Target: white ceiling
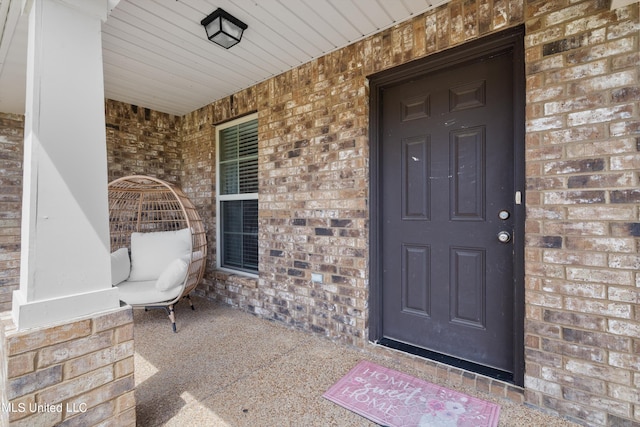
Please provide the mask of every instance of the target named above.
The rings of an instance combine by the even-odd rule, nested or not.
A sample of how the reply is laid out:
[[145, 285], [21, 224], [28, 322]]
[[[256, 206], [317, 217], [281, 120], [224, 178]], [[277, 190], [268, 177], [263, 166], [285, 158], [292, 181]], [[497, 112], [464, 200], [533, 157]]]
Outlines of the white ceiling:
[[[103, 51], [105, 94], [107, 98], [177, 115], [182, 115], [375, 33], [449, 1], [447, 0], [120, 0], [103, 26]], [[2, 28], [3, 8], [6, 21], [0, 45], [0, 112], [24, 113], [27, 26], [25, 17], [16, 15], [16, 8], [25, 0], [0, 0], [0, 32]], [[239, 44], [227, 50], [208, 41], [200, 21], [219, 6], [247, 24], [248, 28]]]

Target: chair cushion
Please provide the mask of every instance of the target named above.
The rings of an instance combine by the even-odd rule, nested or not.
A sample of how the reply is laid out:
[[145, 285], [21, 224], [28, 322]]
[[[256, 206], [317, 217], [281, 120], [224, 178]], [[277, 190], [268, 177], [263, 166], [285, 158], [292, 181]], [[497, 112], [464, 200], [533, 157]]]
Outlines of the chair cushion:
[[147, 305], [145, 306], [161, 303], [175, 299], [181, 291], [181, 287], [175, 287], [166, 291], [161, 291], [156, 288], [154, 279], [149, 281], [125, 281], [117, 285], [120, 300], [130, 305]]
[[131, 272], [129, 278], [130, 281], [138, 281], [157, 280], [168, 265], [175, 259], [191, 253], [191, 233], [188, 227], [180, 230], [174, 231], [141, 233], [135, 232], [131, 234]]
[[172, 288], [182, 285], [185, 279], [188, 269], [190, 260], [188, 255], [173, 260], [163, 271], [157, 280], [155, 284], [156, 289], [160, 291], [167, 291]]
[[121, 282], [125, 280], [129, 277], [131, 264], [130, 263], [129, 253], [127, 248], [121, 248], [111, 253], [111, 271], [112, 285], [114, 286]]

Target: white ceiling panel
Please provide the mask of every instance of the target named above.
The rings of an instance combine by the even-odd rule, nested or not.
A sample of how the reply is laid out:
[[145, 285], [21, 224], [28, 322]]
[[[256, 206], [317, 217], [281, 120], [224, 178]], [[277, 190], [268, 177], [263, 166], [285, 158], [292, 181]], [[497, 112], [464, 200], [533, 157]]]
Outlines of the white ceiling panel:
[[[348, 19], [336, 8], [332, 2], [328, 1], [327, 6], [323, 11], [321, 17], [324, 23], [325, 21], [330, 28], [329, 31], [333, 31], [343, 39], [335, 44], [339, 45], [343, 44], [345, 40], [349, 43], [352, 41], [362, 37], [362, 33], [358, 29], [353, 22]], [[314, 0], [303, 0], [304, 3], [308, 5], [313, 5]]]
[[[446, 0], [310, 0], [119, 0], [103, 26], [103, 51], [105, 94], [108, 98], [172, 114], [182, 115], [373, 34], [446, 2]], [[26, 69], [26, 18], [14, 16], [0, 26], [0, 31], [9, 29], [12, 37], [4, 39], [4, 45], [0, 45], [0, 112], [24, 113], [24, 81]], [[208, 41], [200, 21], [219, 6], [247, 24], [248, 28], [239, 44], [227, 50]], [[0, 12], [10, 10], [8, 5], [21, 4], [21, 0], [0, 0]]]
[[[391, 15], [387, 12], [385, 8], [381, 6], [379, 0], [354, 0], [353, 2], [362, 15], [363, 13], [374, 25], [377, 29], [385, 27], [388, 22], [393, 22]], [[388, 2], [386, 3], [392, 7], [399, 7], [401, 4], [400, 0], [392, 3]]]
[[[407, 4], [404, 0], [400, 0], [392, 4], [387, 3], [389, 2], [377, 1], [380, 6], [393, 20], [398, 21], [402, 20], [406, 16], [412, 14], [411, 9], [408, 8]], [[424, 5], [424, 2], [421, 3]]]

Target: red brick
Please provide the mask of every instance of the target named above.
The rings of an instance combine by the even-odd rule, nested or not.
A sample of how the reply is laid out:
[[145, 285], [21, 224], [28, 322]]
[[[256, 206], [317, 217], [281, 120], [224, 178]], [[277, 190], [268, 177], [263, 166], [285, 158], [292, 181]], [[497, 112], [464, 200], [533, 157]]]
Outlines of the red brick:
[[543, 318], [545, 322], [548, 322], [554, 324], [564, 325], [578, 327], [584, 329], [604, 331], [607, 324], [607, 319], [603, 316], [599, 316], [591, 314], [567, 312], [556, 310], [551, 310], [545, 309]]
[[563, 387], [563, 398], [569, 401], [576, 402], [589, 408], [594, 408], [605, 411], [609, 414], [615, 414], [624, 416], [628, 416], [631, 406], [629, 403], [619, 401], [587, 393], [581, 390], [577, 390], [570, 387]]
[[577, 252], [573, 252], [565, 250], [545, 250], [543, 257], [544, 262], [558, 264], [580, 265], [585, 266], [603, 267], [607, 266], [607, 254], [601, 253]]
[[478, 30], [479, 34], [486, 34], [491, 30], [492, 26], [492, 12], [493, 1], [489, 0], [478, 0]]
[[550, 381], [563, 385], [568, 385], [575, 389], [583, 390], [593, 394], [606, 395], [607, 390], [606, 381], [595, 379], [585, 377], [578, 374], [569, 375], [564, 371], [559, 370], [549, 367], [543, 367], [539, 376], [544, 379]]
[[633, 336], [637, 336], [637, 332], [640, 328], [640, 322], [629, 321], [620, 319], [609, 319], [607, 323], [608, 324], [607, 329], [608, 332], [613, 334], [620, 335]]
[[572, 235], [575, 236], [603, 236], [609, 234], [609, 228], [607, 223], [603, 222], [565, 221], [560, 222], [549, 222], [551, 221], [545, 223], [544, 229], [544, 233], [549, 235], [568, 236]]
[[601, 191], [558, 191], [554, 192], [544, 192], [544, 204], [551, 205], [578, 204], [597, 204], [605, 202], [605, 192]]
[[544, 118], [533, 119], [527, 120], [526, 127], [526, 131], [531, 132], [542, 131], [552, 129], [558, 129], [564, 127], [565, 122], [563, 118], [559, 117], [542, 117]]
[[635, 52], [634, 42], [632, 38], [625, 38], [605, 43], [592, 46], [590, 46], [570, 52], [566, 55], [565, 59], [569, 64], [586, 63], [603, 58], [621, 54], [626, 55], [625, 66]]
[[562, 388], [558, 384], [546, 381], [542, 379], [528, 376], [525, 376], [525, 388], [541, 392], [545, 395], [551, 396], [555, 396], [559, 398], [562, 396]]
[[620, 384], [630, 384], [631, 374], [629, 371], [617, 369], [607, 366], [594, 364], [589, 362], [571, 360], [567, 363], [566, 367], [568, 371], [579, 375], [583, 375], [607, 381], [611, 381]]
[[572, 206], [567, 208], [567, 215], [568, 219], [581, 220], [619, 220], [631, 220], [635, 218], [634, 210], [629, 207], [605, 205], [601, 205], [597, 206]]
[[[615, 336], [602, 332], [584, 331], [566, 327], [562, 329], [562, 334], [564, 341], [596, 348], [599, 350], [626, 351], [631, 351], [631, 340], [625, 337]], [[598, 358], [598, 360], [592, 359], [592, 361], [605, 362], [605, 358]], [[604, 356], [607, 353], [603, 351], [602, 352], [598, 352], [595, 354]]]
[[545, 147], [536, 147], [528, 149], [526, 153], [526, 157], [527, 161], [558, 159], [562, 158], [563, 154], [563, 150], [561, 146], [547, 146]]
[[640, 355], [634, 354], [624, 353], [610, 352], [609, 357], [609, 361], [610, 365], [635, 371], [640, 371]]
[[632, 273], [628, 271], [603, 270], [588, 268], [567, 267], [566, 272], [567, 279], [576, 281], [623, 285], [632, 285]]
[[640, 271], [640, 255], [630, 255], [610, 254], [609, 259], [608, 265], [610, 268], [623, 269], [628, 269], [638, 271]]
[[34, 392], [46, 387], [55, 385], [61, 383], [62, 379], [62, 368], [59, 364], [48, 368], [35, 371], [10, 379], [7, 383], [7, 397], [10, 402], [14, 399]]
[[[575, 143], [580, 142], [580, 145], [587, 144], [592, 140], [601, 139], [605, 134], [604, 126], [595, 123], [594, 125], [584, 126], [547, 132], [543, 134], [543, 142], [546, 144], [558, 144]], [[584, 154], [584, 156], [588, 156], [588, 154]]]
[[41, 368], [60, 363], [70, 359], [85, 355], [94, 351], [104, 349], [112, 345], [112, 333], [108, 331], [72, 341], [45, 347], [38, 352], [38, 368]]
[[[634, 52], [632, 49], [631, 52], [626, 54], [620, 55], [612, 59], [612, 70], [618, 70], [627, 68], [635, 66], [640, 62], [640, 52]], [[629, 40], [625, 40], [625, 42], [629, 43]]]
[[577, 96], [582, 95], [587, 95], [592, 92], [599, 91], [632, 85], [636, 82], [634, 73], [631, 71], [622, 71], [614, 74], [610, 74], [580, 81], [569, 85], [568, 94]]
[[603, 11], [608, 9], [608, 4], [604, 1], [593, 1], [591, 2], [585, 2], [572, 6], [560, 9], [551, 13], [546, 16], [546, 25], [550, 26], [559, 24], [569, 20], [573, 20], [577, 16], [583, 16], [591, 14], [594, 12]]
[[634, 186], [635, 178], [634, 173], [613, 174], [610, 173], [606, 174], [596, 174], [582, 175], [569, 177], [567, 184], [568, 184], [568, 188], [594, 188], [617, 187], [627, 187]]
[[586, 142], [588, 141], [566, 147], [567, 157], [571, 158], [576, 157], [589, 157], [601, 155], [607, 155], [622, 153], [626, 153], [635, 150], [635, 141], [630, 138], [625, 139], [610, 139], [606, 141]]
[[544, 111], [545, 115], [552, 115], [593, 108], [604, 104], [605, 94], [593, 94], [588, 96], [580, 97], [574, 99], [557, 101], [547, 102], [544, 105]]
[[516, 25], [521, 23], [524, 17], [525, 11], [524, 0], [509, 0], [509, 25]]
[[[549, 324], [537, 321], [530, 321], [532, 320], [526, 322], [525, 327], [525, 331], [530, 333], [533, 335], [538, 335], [542, 337], [546, 337], [560, 339], [561, 337], [561, 328], [556, 325]], [[552, 357], [555, 361], [557, 356], [560, 362], [557, 363], [561, 364], [562, 357], [557, 355], [551, 355], [551, 354], [546, 357]]]
[[575, 296], [591, 298], [599, 298], [597, 299], [605, 298], [607, 293], [605, 285], [599, 283], [593, 284], [589, 283], [573, 282], [565, 280], [551, 279], [544, 279], [543, 282], [542, 290], [551, 294], [567, 296]]
[[23, 352], [37, 349], [62, 342], [90, 335], [90, 320], [83, 320], [67, 324], [28, 331], [15, 333], [7, 336], [8, 352], [9, 356], [18, 354]]
[[547, 174], [558, 174], [581, 173], [598, 171], [602, 171], [605, 167], [605, 163], [603, 159], [594, 158], [596, 159], [588, 159], [564, 161], [546, 162], [544, 165], [544, 172]]
[[606, 360], [606, 351], [601, 349], [588, 346], [568, 343], [563, 341], [544, 339], [543, 338], [541, 350], [551, 353], [562, 354], [568, 357], [595, 362], [602, 362]]
[[636, 170], [640, 169], [640, 154], [636, 153], [637, 154], [633, 154], [622, 156], [612, 156], [610, 160], [610, 166], [611, 170]]
[[[525, 38], [525, 47], [529, 48], [533, 46], [540, 46], [548, 42], [559, 39], [563, 34], [562, 28], [556, 27], [550, 28], [545, 28], [541, 31], [526, 35]], [[497, 27], [495, 23], [493, 27]]]
[[635, 251], [635, 241], [632, 239], [597, 237], [591, 238], [571, 237], [567, 237], [565, 241], [567, 249], [576, 250], [596, 251], [601, 252], [615, 252], [630, 253]]
[[612, 137], [628, 136], [632, 136], [637, 135], [640, 131], [640, 120], [624, 120], [626, 121], [610, 123], [609, 126], [609, 132]]
[[566, 297], [564, 300], [564, 308], [568, 310], [594, 314], [614, 318], [631, 319], [633, 311], [631, 304], [608, 302], [575, 297]]

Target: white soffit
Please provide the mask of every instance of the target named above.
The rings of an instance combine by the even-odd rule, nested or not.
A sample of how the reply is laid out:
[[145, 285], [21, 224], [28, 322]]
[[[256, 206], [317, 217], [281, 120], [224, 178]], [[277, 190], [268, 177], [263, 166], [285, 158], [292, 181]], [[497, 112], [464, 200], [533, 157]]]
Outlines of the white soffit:
[[[177, 115], [186, 114], [210, 103], [402, 22], [449, 1], [447, 0], [144, 0], [109, 1], [111, 13], [103, 27], [103, 53], [105, 92], [107, 98]], [[26, 70], [26, 20], [21, 19], [8, 52], [5, 65], [0, 71], [0, 112], [24, 112], [24, 75], [18, 76], [21, 67]], [[241, 42], [228, 50], [209, 42], [200, 21], [219, 6], [248, 25]], [[10, 90], [22, 94], [20, 103], [8, 95]], [[0, 0], [0, 6], [10, 0]]]

